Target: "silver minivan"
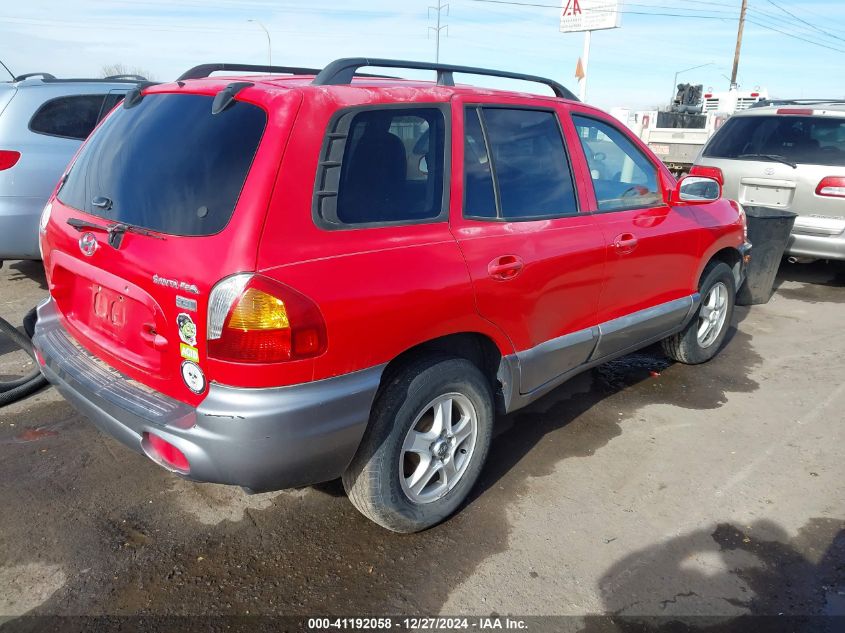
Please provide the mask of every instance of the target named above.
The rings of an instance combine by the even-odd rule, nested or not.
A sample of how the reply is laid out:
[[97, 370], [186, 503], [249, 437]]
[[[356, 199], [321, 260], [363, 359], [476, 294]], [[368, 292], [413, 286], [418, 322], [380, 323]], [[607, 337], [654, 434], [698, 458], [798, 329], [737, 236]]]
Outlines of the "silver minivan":
[[798, 260], [826, 259], [845, 260], [845, 101], [804, 100], [783, 102], [750, 109], [736, 113], [720, 128], [703, 149], [690, 173], [713, 176], [723, 181], [725, 197], [734, 199], [744, 205], [757, 205], [790, 210], [798, 214], [787, 249], [787, 255]]
[[132, 75], [113, 76], [102, 79], [58, 79], [47, 73], [31, 73], [0, 84], [0, 261], [7, 259], [40, 259], [38, 244], [38, 222], [41, 211], [71, 158], [96, 125], [143, 77]]

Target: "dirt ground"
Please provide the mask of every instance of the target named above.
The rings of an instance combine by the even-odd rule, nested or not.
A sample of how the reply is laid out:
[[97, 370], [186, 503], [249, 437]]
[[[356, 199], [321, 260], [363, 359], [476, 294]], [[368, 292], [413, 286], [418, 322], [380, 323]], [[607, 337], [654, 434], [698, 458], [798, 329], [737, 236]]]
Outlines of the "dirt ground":
[[[845, 265], [783, 265], [776, 294], [768, 305], [737, 309], [729, 342], [716, 360], [697, 368], [671, 363], [653, 348], [587, 372], [525, 410], [500, 418], [488, 465], [466, 508], [443, 525], [410, 537], [388, 533], [360, 516], [347, 501], [339, 484], [250, 496], [236, 488], [183, 481], [96, 431], [52, 389], [0, 410], [0, 616], [0, 630], [12, 630], [21, 615], [384, 614], [567, 615], [590, 631], [587, 614], [642, 616], [845, 615], [845, 414]], [[0, 315], [19, 324], [25, 311], [47, 294], [38, 263], [9, 261], [0, 272]], [[0, 339], [0, 379], [24, 372], [29, 359]]]

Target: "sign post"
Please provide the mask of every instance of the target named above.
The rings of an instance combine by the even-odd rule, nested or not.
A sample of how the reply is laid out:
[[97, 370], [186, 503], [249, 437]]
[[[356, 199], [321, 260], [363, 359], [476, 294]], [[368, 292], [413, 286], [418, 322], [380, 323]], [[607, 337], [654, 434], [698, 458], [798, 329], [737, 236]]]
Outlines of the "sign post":
[[579, 97], [582, 101], [586, 101], [587, 89], [588, 65], [591, 41], [591, 31], [615, 28], [621, 27], [621, 15], [619, 11], [619, 0], [563, 0], [560, 24], [560, 31], [564, 33], [584, 31], [584, 47], [579, 66]]

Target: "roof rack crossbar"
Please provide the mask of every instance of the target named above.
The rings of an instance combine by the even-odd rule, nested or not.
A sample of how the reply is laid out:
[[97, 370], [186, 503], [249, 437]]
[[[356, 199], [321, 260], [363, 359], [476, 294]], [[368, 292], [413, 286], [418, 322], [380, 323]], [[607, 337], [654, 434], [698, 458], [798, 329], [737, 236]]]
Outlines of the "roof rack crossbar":
[[845, 99], [841, 99], [834, 98], [830, 99], [818, 98], [810, 98], [786, 99], [772, 98], [770, 99], [763, 99], [754, 104], [755, 107], [762, 107], [776, 105], [804, 105], [823, 104], [827, 103], [834, 104], [841, 104], [845, 103]]
[[49, 73], [43, 72], [31, 72], [33, 73], [28, 73], [17, 76], [14, 79], [15, 82], [23, 81], [29, 78], [34, 77], [42, 77], [43, 79], [50, 80], [55, 79], [55, 76]]
[[351, 83], [359, 68], [365, 67], [395, 68], [421, 70], [436, 70], [438, 85], [454, 86], [453, 73], [460, 73], [507, 78], [543, 84], [549, 87], [557, 97], [578, 101], [577, 97], [569, 90], [554, 80], [538, 76], [483, 68], [434, 63], [373, 58], [343, 58], [332, 62], [319, 72], [313, 81], [313, 85], [343, 85]]
[[196, 66], [183, 73], [176, 81], [209, 77], [212, 73], [220, 71], [234, 71], [268, 73], [275, 73], [301, 75], [315, 75], [319, 73], [319, 69], [306, 68], [300, 67], [276, 66], [231, 63], [211, 63]]
[[115, 80], [126, 79], [140, 81], [147, 81], [147, 78], [141, 75], [135, 74], [116, 74], [104, 77], [104, 80]]

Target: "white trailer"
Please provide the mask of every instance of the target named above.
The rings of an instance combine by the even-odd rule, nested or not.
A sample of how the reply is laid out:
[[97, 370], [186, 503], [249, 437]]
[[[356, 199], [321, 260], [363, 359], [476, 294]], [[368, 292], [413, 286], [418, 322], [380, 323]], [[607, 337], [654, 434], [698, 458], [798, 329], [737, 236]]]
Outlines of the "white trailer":
[[752, 107], [756, 103], [768, 98], [768, 93], [764, 90], [743, 91], [735, 89], [719, 93], [708, 91], [703, 94], [701, 114], [691, 114], [654, 110], [633, 111], [625, 108], [613, 108], [610, 113], [621, 121], [649, 146], [649, 147], [677, 177], [686, 174], [709, 139], [734, 112]]

